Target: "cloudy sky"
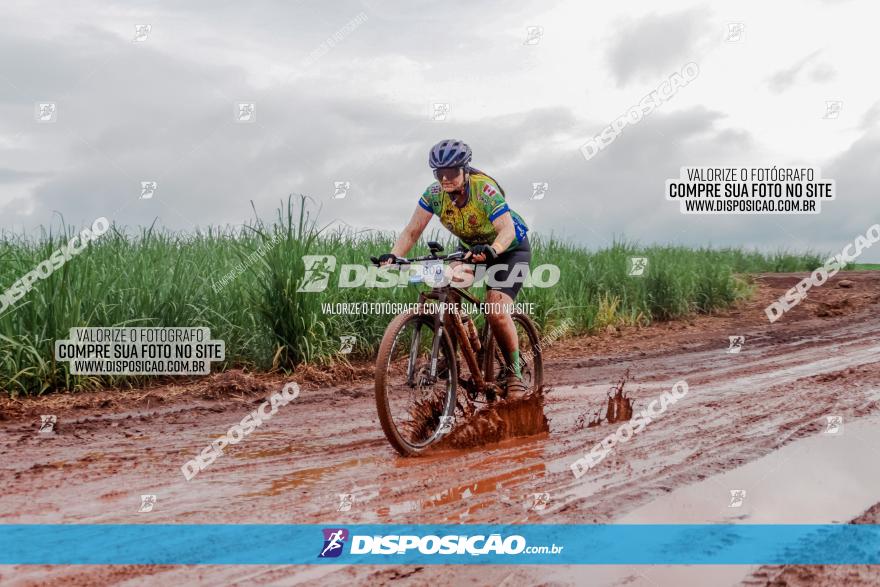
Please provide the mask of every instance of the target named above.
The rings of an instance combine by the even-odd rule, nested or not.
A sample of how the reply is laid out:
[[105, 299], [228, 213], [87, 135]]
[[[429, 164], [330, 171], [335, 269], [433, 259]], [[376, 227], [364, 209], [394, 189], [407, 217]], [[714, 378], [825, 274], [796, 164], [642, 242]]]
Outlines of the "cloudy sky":
[[[254, 216], [250, 202], [266, 218], [288, 194], [309, 194], [321, 208], [320, 219], [357, 227], [400, 230], [431, 178], [426, 165], [427, 148], [441, 138], [463, 138], [474, 148], [474, 164], [500, 180], [510, 203], [538, 233], [561, 235], [590, 247], [606, 246], [614, 237], [649, 242], [836, 251], [880, 219], [876, 197], [880, 174], [880, 77], [876, 72], [876, 5], [869, 2], [665, 2], [555, 2], [447, 1], [235, 2], [6, 2], [0, 9], [0, 229], [27, 230], [58, 223], [82, 224], [104, 215], [129, 228], [158, 222], [179, 231], [214, 225], [238, 225]], [[814, 216], [685, 216], [663, 196], [665, 179], [677, 177], [681, 166], [815, 166], [837, 183], [837, 197]], [[699, 65], [699, 76], [588, 162], [578, 148], [690, 61]], [[40, 103], [55, 103], [54, 122], [38, 122], [34, 111]], [[255, 103], [255, 121], [237, 122], [238, 103]], [[142, 181], [157, 181], [155, 197], [140, 200]], [[445, 120], [432, 120], [434, 103], [450, 105]], [[532, 183], [548, 182], [548, 194], [533, 200]], [[338, 180], [352, 184], [345, 198], [333, 198]], [[743, 23], [739, 41], [729, 40], [729, 23]], [[880, 245], [862, 255], [864, 261], [880, 262]], [[134, 43], [137, 24], [150, 24], [146, 38]], [[839, 115], [827, 116], [827, 101], [840, 101]], [[530, 42], [529, 27], [541, 27]]]

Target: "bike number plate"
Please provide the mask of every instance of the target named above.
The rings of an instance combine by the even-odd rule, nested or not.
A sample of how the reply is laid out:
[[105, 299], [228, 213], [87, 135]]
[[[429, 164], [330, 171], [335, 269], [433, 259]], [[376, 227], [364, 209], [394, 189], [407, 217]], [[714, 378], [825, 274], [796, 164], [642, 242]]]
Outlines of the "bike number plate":
[[434, 286], [440, 284], [444, 278], [444, 267], [442, 261], [426, 261], [410, 278], [410, 283], [423, 283]]

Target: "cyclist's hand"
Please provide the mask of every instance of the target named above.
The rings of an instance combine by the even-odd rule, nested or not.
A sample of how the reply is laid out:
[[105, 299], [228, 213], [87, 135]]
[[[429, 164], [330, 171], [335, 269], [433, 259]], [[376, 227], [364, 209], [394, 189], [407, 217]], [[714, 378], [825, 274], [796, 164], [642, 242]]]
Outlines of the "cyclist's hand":
[[384, 266], [393, 264], [397, 260], [397, 256], [392, 253], [386, 253], [379, 256], [378, 260], [379, 262], [379, 266]]
[[498, 255], [494, 248], [490, 245], [479, 244], [472, 247], [471, 248], [467, 257], [466, 255], [466, 261], [469, 257], [473, 262], [482, 263], [487, 261], [496, 259]]
[[472, 265], [459, 261], [453, 261], [448, 264], [452, 272], [452, 283], [459, 287], [470, 287], [473, 283], [475, 276], [474, 268]]

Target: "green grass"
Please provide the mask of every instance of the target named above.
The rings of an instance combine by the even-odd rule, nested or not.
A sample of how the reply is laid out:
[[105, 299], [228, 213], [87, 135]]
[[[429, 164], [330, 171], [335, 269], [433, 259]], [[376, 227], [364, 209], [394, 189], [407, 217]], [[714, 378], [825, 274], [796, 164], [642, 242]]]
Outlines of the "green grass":
[[[323, 315], [321, 303], [386, 301], [415, 302], [416, 287], [342, 289], [331, 287], [320, 293], [298, 293], [304, 274], [303, 255], [335, 254], [338, 264], [367, 263], [370, 256], [390, 250], [394, 236], [386, 233], [321, 228], [304, 200], [288, 202], [272, 223], [256, 219], [240, 231], [214, 229], [193, 234], [179, 234], [151, 228], [129, 236], [114, 228], [44, 280], [38, 281], [26, 296], [0, 314], [0, 389], [11, 396], [36, 395], [59, 389], [78, 390], [107, 385], [140, 385], [144, 378], [103, 378], [71, 376], [66, 364], [53, 361], [53, 341], [67, 338], [70, 327], [105, 326], [207, 326], [214, 337], [226, 342], [226, 366], [290, 370], [303, 363], [326, 364], [339, 359], [339, 336], [356, 335], [355, 358], [372, 358], [391, 315]], [[822, 264], [823, 255], [783, 253], [768, 255], [736, 249], [692, 248], [619, 242], [599, 251], [590, 251], [556, 239], [532, 235], [533, 267], [548, 263], [560, 266], [561, 280], [554, 288], [524, 288], [517, 301], [535, 303], [535, 317], [541, 329], [562, 328], [565, 335], [594, 332], [610, 325], [644, 324], [722, 308], [750, 294], [742, 273], [810, 270]], [[0, 236], [0, 292], [50, 256], [73, 233], [64, 229], [35, 240], [7, 234]], [[650, 259], [644, 277], [628, 276], [627, 261], [633, 255]], [[217, 291], [212, 287], [241, 262], [245, 272]], [[265, 256], [247, 260], [263, 244], [268, 248]], [[411, 254], [426, 254], [425, 238]]]
[[854, 270], [880, 270], [880, 264], [864, 263], [866, 264], [854, 264]]

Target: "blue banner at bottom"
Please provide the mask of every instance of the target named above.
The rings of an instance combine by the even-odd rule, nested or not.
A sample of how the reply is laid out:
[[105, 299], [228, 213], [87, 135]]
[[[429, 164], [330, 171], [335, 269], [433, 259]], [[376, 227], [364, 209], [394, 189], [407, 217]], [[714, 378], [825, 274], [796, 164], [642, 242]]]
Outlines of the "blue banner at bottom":
[[867, 525], [479, 525], [131, 525], [60, 525], [0, 525], [0, 564], [268, 564], [272, 565], [331, 564], [654, 564], [880, 564], [880, 525]]

